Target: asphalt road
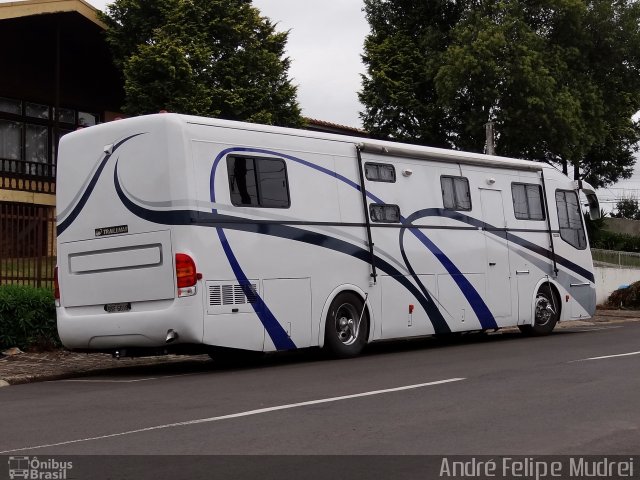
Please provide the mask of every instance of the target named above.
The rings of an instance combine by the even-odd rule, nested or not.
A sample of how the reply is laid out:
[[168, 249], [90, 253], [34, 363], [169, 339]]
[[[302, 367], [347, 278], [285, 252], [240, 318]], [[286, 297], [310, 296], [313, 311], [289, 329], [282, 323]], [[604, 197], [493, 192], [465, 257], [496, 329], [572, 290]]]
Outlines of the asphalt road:
[[362, 357], [346, 360], [326, 360], [314, 352], [277, 356], [250, 367], [223, 368], [212, 365], [148, 368], [102, 376], [14, 386], [0, 389], [0, 455], [130, 455], [293, 454], [362, 455], [366, 454], [467, 455], [640, 454], [640, 323], [629, 323], [564, 329], [544, 338], [525, 338], [516, 333], [476, 335], [455, 343], [429, 339], [373, 345]]

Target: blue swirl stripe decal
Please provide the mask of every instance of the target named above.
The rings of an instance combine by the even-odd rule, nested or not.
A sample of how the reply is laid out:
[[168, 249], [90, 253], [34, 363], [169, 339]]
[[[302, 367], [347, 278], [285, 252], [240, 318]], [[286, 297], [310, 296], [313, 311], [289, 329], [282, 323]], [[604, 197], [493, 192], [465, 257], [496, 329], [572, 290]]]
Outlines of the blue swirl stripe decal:
[[[445, 268], [462, 292], [472, 308], [480, 323], [484, 329], [497, 328], [498, 326], [493, 315], [477, 291], [469, 281], [449, 258], [421, 231], [408, 226], [401, 229], [399, 242], [402, 254], [414, 280], [419, 281], [417, 276], [411, 267], [404, 251], [404, 235], [407, 228], [430, 250]], [[403, 225], [409, 225], [419, 217], [414, 213], [407, 218]]]
[[253, 294], [256, 299], [251, 305], [271, 338], [277, 350], [286, 350], [295, 349], [296, 346], [260, 296], [250, 290], [252, 286], [239, 264], [229, 245], [229, 243], [222, 228], [216, 228], [219, 237], [225, 254], [238, 281], [245, 294], [249, 297]]
[[[127, 197], [119, 183], [116, 164], [114, 172], [114, 182], [116, 191], [124, 206], [135, 215], [143, 219], [157, 224], [174, 225], [190, 225], [227, 230], [241, 231], [287, 239], [324, 248], [356, 258], [364, 262], [369, 262], [369, 251], [345, 241], [319, 233], [281, 224], [260, 224], [250, 221], [245, 223], [234, 221], [238, 218], [213, 212], [205, 213], [200, 211], [180, 210], [161, 211], [148, 209], [135, 204]], [[407, 289], [418, 301], [429, 317], [436, 333], [449, 333], [450, 329], [442, 315], [431, 298], [422, 294], [411, 281], [391, 264], [381, 257], [376, 257], [376, 264], [380, 270], [392, 277]], [[270, 323], [268, 319], [259, 317], [271, 337]], [[241, 270], [239, 263], [235, 260], [240, 275], [239, 282], [244, 278], [248, 278]], [[235, 256], [229, 247], [228, 255]]]
[[111, 153], [105, 155], [89, 184], [76, 205], [65, 219], [57, 224], [57, 235], [59, 236], [73, 223], [84, 207], [95, 187], [108, 161], [116, 150], [126, 142], [131, 139], [140, 135], [143, 135], [147, 132], [130, 135], [121, 140], [114, 145]]
[[[218, 165], [222, 158], [230, 153], [236, 152], [259, 153], [267, 155], [273, 155], [290, 160], [314, 169], [337, 179], [360, 191], [360, 186], [351, 180], [331, 170], [293, 156], [270, 150], [245, 147], [233, 147], [222, 150], [215, 158], [212, 167], [210, 177], [210, 196], [212, 204], [216, 202], [215, 187], [215, 177]], [[370, 197], [376, 201], [380, 202], [382, 201], [372, 196]]]
[[[497, 324], [492, 314], [480, 295], [468, 280], [448, 257], [422, 232], [417, 229], [410, 228], [412, 216], [407, 219], [401, 216], [401, 223], [409, 228], [412, 234], [427, 248], [444, 267], [456, 283], [474, 311], [483, 328], [497, 328]], [[289, 155], [270, 150], [245, 147], [232, 147], [221, 151], [215, 158], [212, 166], [210, 178], [210, 196], [212, 203], [216, 203], [215, 184], [215, 177], [218, 165], [222, 158], [230, 153], [237, 152], [257, 153], [285, 158], [333, 177], [358, 191], [362, 190], [360, 186], [351, 180], [333, 171], [299, 158]], [[402, 250], [402, 255], [406, 265], [423, 294], [432, 302], [430, 295], [411, 267], [406, 254]], [[370, 192], [365, 191], [367, 197], [377, 203], [386, 203]], [[401, 239], [405, 230], [401, 229]], [[376, 267], [378, 260], [376, 256]]]
[[[552, 259], [552, 252], [537, 244], [533, 243], [514, 234], [503, 228], [499, 228], [459, 212], [455, 211], [438, 208], [429, 208], [415, 212], [412, 216], [413, 220], [431, 216], [437, 216], [449, 218], [482, 229], [491, 234], [509, 241], [548, 259]], [[558, 264], [563, 266], [569, 270], [593, 282], [594, 278], [593, 273], [562, 256], [556, 254], [556, 260]]]

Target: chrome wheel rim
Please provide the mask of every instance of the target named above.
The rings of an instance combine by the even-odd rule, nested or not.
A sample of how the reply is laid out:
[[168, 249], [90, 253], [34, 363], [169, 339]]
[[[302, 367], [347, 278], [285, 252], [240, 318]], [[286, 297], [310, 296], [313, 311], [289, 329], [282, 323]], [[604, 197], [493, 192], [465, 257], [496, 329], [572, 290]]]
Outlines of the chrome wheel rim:
[[539, 295], [536, 300], [535, 311], [535, 321], [536, 325], [544, 326], [551, 322], [551, 320], [556, 316], [556, 311], [553, 305], [545, 295]]
[[351, 303], [344, 303], [337, 308], [334, 318], [335, 320], [335, 327], [338, 338], [343, 345], [351, 345], [357, 340], [359, 327], [359, 317], [356, 309]]

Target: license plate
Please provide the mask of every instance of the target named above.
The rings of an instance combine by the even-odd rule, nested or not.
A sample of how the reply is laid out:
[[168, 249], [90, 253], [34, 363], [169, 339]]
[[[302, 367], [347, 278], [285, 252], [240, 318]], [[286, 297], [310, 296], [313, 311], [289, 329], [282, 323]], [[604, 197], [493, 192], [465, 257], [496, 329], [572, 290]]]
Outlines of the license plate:
[[126, 312], [131, 310], [131, 303], [126, 302], [124, 303], [119, 303], [107, 304], [104, 306], [104, 310], [109, 313]]

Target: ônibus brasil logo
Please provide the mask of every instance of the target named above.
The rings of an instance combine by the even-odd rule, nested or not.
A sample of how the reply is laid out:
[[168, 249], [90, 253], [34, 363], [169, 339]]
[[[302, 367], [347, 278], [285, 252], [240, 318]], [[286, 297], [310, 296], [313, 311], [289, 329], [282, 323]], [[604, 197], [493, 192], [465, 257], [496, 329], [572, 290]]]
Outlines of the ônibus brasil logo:
[[34, 480], [66, 480], [68, 472], [73, 468], [72, 462], [68, 461], [60, 461], [52, 458], [42, 459], [38, 459], [38, 457], [18, 456], [10, 456], [8, 460], [9, 476], [11, 480], [17, 479]]

